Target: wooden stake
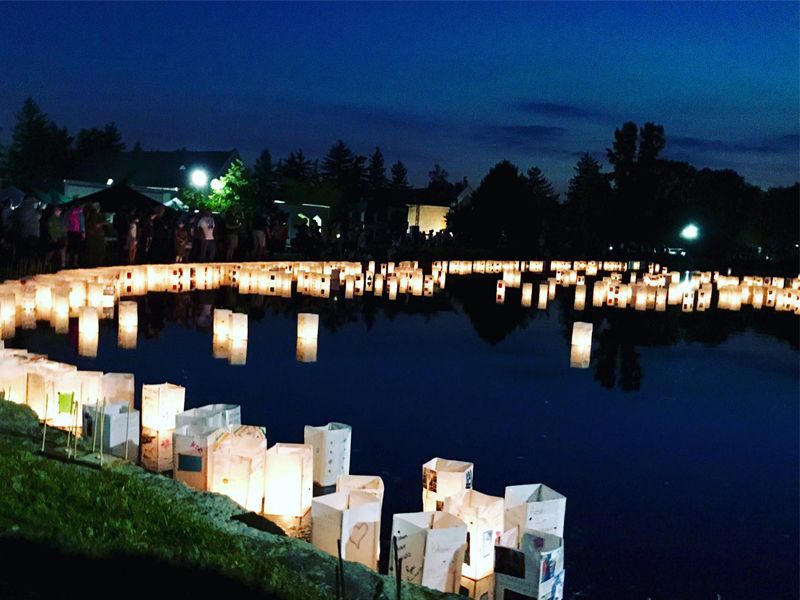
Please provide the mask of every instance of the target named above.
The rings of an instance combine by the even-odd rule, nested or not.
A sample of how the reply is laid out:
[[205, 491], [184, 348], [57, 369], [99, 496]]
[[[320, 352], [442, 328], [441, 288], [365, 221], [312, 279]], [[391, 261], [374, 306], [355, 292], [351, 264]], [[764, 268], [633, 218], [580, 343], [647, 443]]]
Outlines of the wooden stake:
[[45, 406], [44, 417], [42, 442], [42, 446], [41, 450], [44, 454], [46, 441], [47, 424], [48, 402], [49, 398], [49, 394], [45, 394]]

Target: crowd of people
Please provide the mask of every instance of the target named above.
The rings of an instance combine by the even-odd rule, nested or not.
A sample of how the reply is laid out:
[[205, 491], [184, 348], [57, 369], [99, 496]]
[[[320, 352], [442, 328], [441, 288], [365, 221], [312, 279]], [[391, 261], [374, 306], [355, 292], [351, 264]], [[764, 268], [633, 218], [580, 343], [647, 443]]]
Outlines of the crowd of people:
[[178, 212], [159, 205], [145, 209], [104, 212], [98, 203], [82, 202], [42, 206], [35, 196], [26, 196], [18, 206], [7, 203], [0, 211], [0, 254], [6, 262], [34, 259], [43, 261], [52, 269], [98, 266], [125, 263], [131, 264], [249, 260], [254, 261], [268, 260], [288, 251], [308, 259], [349, 259], [393, 258], [402, 246], [442, 246], [452, 242], [451, 235], [442, 232], [425, 234], [412, 229], [411, 233], [379, 235], [359, 224], [346, 227], [334, 222], [324, 229], [313, 221], [294, 223], [294, 237], [290, 240], [285, 214], [258, 214], [247, 220], [235, 209], [223, 214], [212, 214], [208, 211]]

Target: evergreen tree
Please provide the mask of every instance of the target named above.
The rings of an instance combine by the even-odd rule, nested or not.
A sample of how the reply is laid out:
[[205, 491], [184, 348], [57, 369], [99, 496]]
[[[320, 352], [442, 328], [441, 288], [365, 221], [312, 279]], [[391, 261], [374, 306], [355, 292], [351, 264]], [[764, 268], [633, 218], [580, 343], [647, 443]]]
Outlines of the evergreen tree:
[[123, 151], [125, 147], [122, 137], [115, 123], [111, 121], [101, 129], [96, 128], [86, 129], [81, 129], [78, 133], [75, 139], [75, 151], [77, 160], [81, 161], [96, 155], [119, 152]]
[[602, 173], [600, 163], [586, 152], [579, 159], [574, 169], [575, 173], [569, 182], [565, 209], [566, 215], [566, 229], [573, 248], [579, 252], [600, 252], [606, 243], [602, 233], [607, 231], [606, 224], [613, 217], [608, 210], [608, 203], [611, 192], [607, 174]]
[[368, 187], [373, 191], [384, 189], [388, 186], [388, 180], [386, 176], [386, 172], [384, 158], [379, 147], [376, 147], [375, 151], [369, 156], [369, 161], [367, 169], [367, 177]]
[[287, 158], [280, 161], [277, 168], [278, 175], [282, 178], [302, 182], [308, 182], [312, 176], [313, 166], [311, 161], [306, 158], [302, 150], [300, 149], [295, 152], [291, 152]]
[[72, 139], [65, 128], [60, 128], [47, 117], [32, 99], [28, 98], [15, 116], [16, 122], [12, 132], [11, 142], [5, 153], [3, 170], [5, 177], [19, 187], [45, 189], [59, 185], [68, 172], [71, 163], [70, 150]]
[[391, 188], [398, 190], [409, 189], [410, 187], [407, 176], [408, 172], [406, 166], [399, 160], [391, 166]]
[[448, 179], [449, 173], [437, 163], [431, 171], [429, 171], [429, 188], [444, 188], [450, 186]]

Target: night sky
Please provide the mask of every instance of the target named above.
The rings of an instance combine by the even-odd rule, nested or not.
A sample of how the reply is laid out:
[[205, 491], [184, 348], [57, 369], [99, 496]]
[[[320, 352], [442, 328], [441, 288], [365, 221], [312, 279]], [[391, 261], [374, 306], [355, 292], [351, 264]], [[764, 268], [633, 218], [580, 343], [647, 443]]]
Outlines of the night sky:
[[735, 3], [563, 4], [495, 4], [194, 4], [0, 4], [0, 141], [8, 143], [15, 110], [31, 95], [52, 118], [72, 131], [115, 120], [130, 148], [138, 138], [145, 149], [238, 149], [249, 163], [267, 145], [276, 159], [299, 147], [312, 156], [321, 156], [338, 137], [364, 155], [380, 144], [388, 164], [399, 158], [408, 164], [412, 183], [424, 183], [432, 163], [440, 162], [455, 180], [466, 175], [474, 183], [497, 161], [506, 157], [523, 167], [538, 164], [562, 192], [578, 155], [586, 150], [602, 158], [616, 127], [626, 120], [664, 124], [668, 139], [665, 156], [715, 168], [732, 167], [761, 186], [788, 184], [799, 179], [800, 11], [797, 3]]

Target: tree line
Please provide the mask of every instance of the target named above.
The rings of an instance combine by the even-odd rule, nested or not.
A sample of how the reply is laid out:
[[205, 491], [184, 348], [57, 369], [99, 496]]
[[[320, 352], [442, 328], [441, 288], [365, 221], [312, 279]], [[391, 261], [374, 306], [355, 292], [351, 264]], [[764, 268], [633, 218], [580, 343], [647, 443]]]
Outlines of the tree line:
[[[800, 219], [800, 188], [798, 184], [762, 190], [731, 169], [713, 170], [663, 158], [666, 137], [662, 124], [627, 122], [615, 130], [605, 156], [611, 169], [604, 171], [601, 162], [587, 152], [578, 159], [563, 200], [536, 165], [524, 170], [504, 159], [496, 164], [481, 180], [470, 200], [449, 212], [447, 225], [459, 246], [481, 248], [505, 247], [527, 255], [545, 250], [577, 256], [594, 256], [610, 247], [637, 253], [683, 245], [678, 233], [685, 224], [696, 223], [702, 234], [692, 245], [695, 252], [719, 259], [743, 254], [785, 256], [795, 253]], [[347, 228], [357, 222], [356, 208], [366, 203], [380, 204], [389, 193], [409, 189], [408, 171], [400, 159], [387, 168], [380, 146], [367, 155], [354, 152], [342, 139], [335, 142], [321, 160], [307, 157], [301, 148], [276, 161], [265, 148], [251, 168], [237, 160], [223, 178], [223, 187], [205, 194], [186, 187], [179, 195], [188, 206], [224, 212], [233, 207], [248, 215], [274, 211], [273, 200], [331, 205], [331, 220]], [[79, 130], [75, 136], [56, 124], [29, 97], [17, 114], [9, 146], [0, 148], [0, 178], [25, 190], [55, 189], [79, 164], [101, 153], [121, 152], [127, 148], [115, 123]], [[436, 163], [429, 173], [428, 189], [451, 195], [463, 188], [467, 181], [452, 183], [446, 170]], [[132, 151], [142, 150], [138, 141]]]

